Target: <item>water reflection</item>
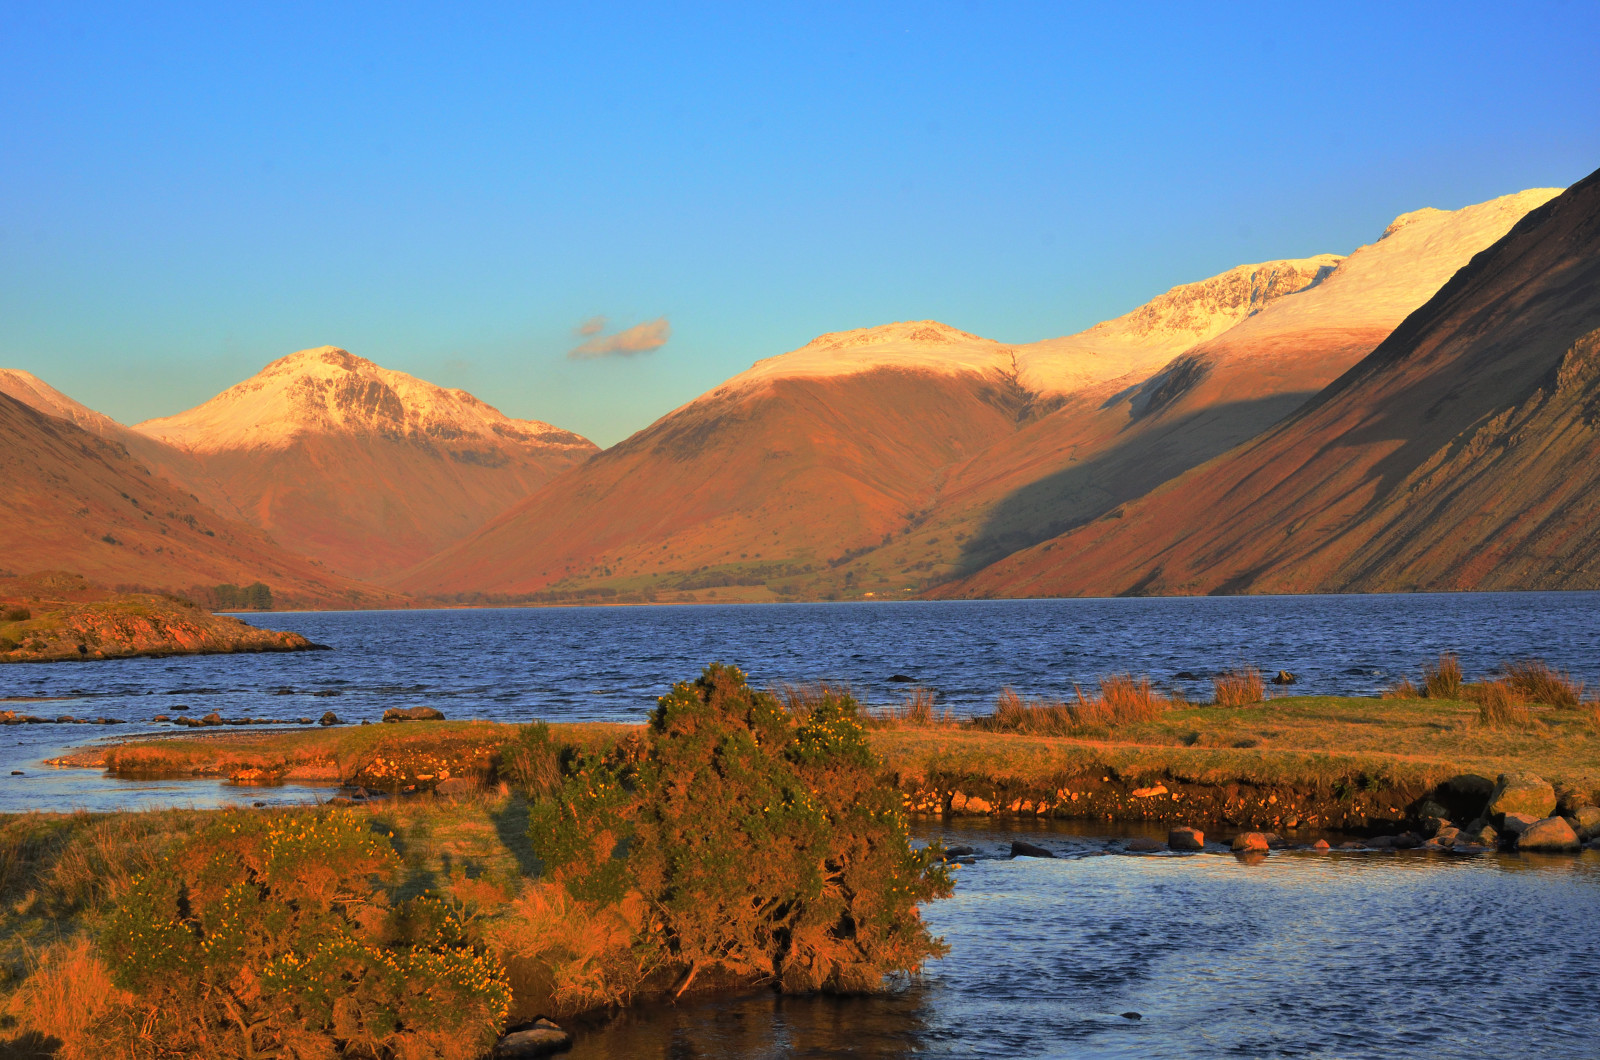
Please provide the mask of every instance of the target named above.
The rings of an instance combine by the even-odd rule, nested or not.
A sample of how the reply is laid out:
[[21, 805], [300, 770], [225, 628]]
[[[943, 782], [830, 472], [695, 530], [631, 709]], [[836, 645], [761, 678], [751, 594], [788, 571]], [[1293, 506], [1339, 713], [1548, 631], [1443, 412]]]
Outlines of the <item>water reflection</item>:
[[1593, 928], [1593, 910], [1600, 907], [1600, 854], [1555, 858], [1501, 855], [1470, 858], [1278, 853], [1253, 866], [1226, 855], [986, 860], [961, 868], [956, 897], [926, 909], [927, 920], [951, 945], [950, 956], [930, 963], [923, 979], [891, 997], [866, 999], [783, 999], [769, 995], [632, 1012], [582, 1033], [573, 1057], [705, 1058], [898, 1057], [1211, 1057], [1316, 1056], [1593, 1058], [1590, 1002], [1600, 987], [1600, 933]]

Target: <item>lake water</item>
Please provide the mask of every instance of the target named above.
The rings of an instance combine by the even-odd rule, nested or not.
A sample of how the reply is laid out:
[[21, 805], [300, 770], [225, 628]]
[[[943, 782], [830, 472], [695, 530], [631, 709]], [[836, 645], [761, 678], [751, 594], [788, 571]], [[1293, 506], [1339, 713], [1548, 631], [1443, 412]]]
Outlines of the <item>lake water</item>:
[[[952, 951], [896, 995], [870, 999], [778, 999], [770, 995], [628, 1012], [608, 1024], [584, 1028], [571, 1057], [724, 1060], [813, 1057], [1595, 1057], [1595, 998], [1600, 995], [1600, 854], [1573, 857], [1276, 854], [1257, 866], [1218, 854], [1178, 857], [1098, 856], [1117, 845], [1064, 821], [1033, 826], [1028, 838], [1065, 854], [1060, 860], [1001, 859], [1013, 833], [985, 824], [920, 825], [924, 837], [971, 844], [988, 856], [960, 870], [955, 897], [924, 912]], [[641, 720], [665, 688], [715, 660], [741, 665], [758, 686], [818, 680], [847, 683], [870, 704], [896, 703], [914, 679], [959, 713], [984, 712], [1007, 684], [1028, 695], [1064, 695], [1106, 673], [1131, 670], [1205, 697], [1210, 673], [1243, 663], [1298, 674], [1297, 692], [1373, 694], [1445, 649], [1459, 652], [1469, 678], [1516, 657], [1536, 656], [1600, 685], [1600, 593], [782, 605], [270, 614], [248, 621], [302, 632], [332, 652], [3, 667], [0, 696], [58, 697], [9, 705], [37, 715], [115, 716], [126, 726], [29, 725], [0, 728], [0, 811], [311, 799], [310, 788], [240, 789], [210, 782], [136, 782], [40, 767], [40, 760], [103, 735], [171, 730], [147, 719], [185, 703], [194, 714], [291, 718], [333, 710], [347, 721], [376, 720], [388, 706], [434, 705], [453, 718]]]
[[[737, 1060], [848, 1056], [890, 1060], [914, 1058], [1212, 1058], [1216, 1057], [1449, 1058], [1507, 1057], [1572, 1060], [1596, 1057], [1595, 998], [1600, 995], [1600, 853], [1555, 857], [1282, 853], [1252, 866], [1226, 854], [1183, 856], [1095, 856], [1091, 838], [1041, 833], [1028, 838], [1075, 854], [1063, 860], [985, 859], [959, 870], [955, 897], [925, 908], [925, 920], [951, 945], [949, 956], [929, 963], [922, 979], [890, 997], [868, 999], [785, 999], [766, 994], [730, 1001], [634, 1011], [580, 1035], [572, 1059]], [[944, 837], [999, 853], [1012, 835], [968, 829]]]
[[739, 665], [758, 686], [821, 680], [847, 684], [870, 705], [897, 703], [913, 685], [895, 676], [936, 689], [941, 703], [962, 714], [986, 711], [1006, 685], [1028, 695], [1063, 696], [1107, 673], [1131, 671], [1206, 699], [1211, 673], [1244, 663], [1297, 675], [1296, 692], [1373, 695], [1444, 650], [1458, 651], [1469, 678], [1516, 657], [1538, 656], [1592, 684], [1600, 684], [1600, 593], [1540, 593], [915, 602], [283, 613], [243, 616], [253, 623], [300, 632], [333, 651], [0, 666], [0, 697], [52, 697], [5, 705], [40, 716], [112, 717], [128, 723], [114, 728], [44, 725], [0, 727], [0, 813], [41, 805], [87, 807], [303, 797], [301, 791], [245, 792], [221, 785], [183, 786], [44, 774], [38, 763], [95, 738], [171, 730], [149, 719], [184, 704], [195, 717], [217, 709], [226, 717], [316, 718], [330, 708], [345, 721], [377, 720], [387, 707], [428, 704], [455, 718], [640, 721], [672, 682], [693, 677], [712, 660]]

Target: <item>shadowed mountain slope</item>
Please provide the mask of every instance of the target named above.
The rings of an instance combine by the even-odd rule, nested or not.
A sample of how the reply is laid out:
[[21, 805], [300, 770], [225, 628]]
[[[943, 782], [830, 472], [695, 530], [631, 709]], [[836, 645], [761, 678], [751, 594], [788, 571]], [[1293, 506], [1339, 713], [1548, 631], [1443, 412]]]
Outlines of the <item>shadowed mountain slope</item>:
[[48, 416], [6, 394], [0, 394], [0, 482], [5, 482], [5, 503], [0, 506], [0, 567], [17, 574], [46, 569], [66, 569], [103, 583], [180, 590], [224, 584], [267, 583], [280, 606], [358, 606], [394, 599], [388, 592], [335, 576], [303, 558], [286, 553], [255, 528], [226, 519], [142, 466], [120, 445], [91, 434], [68, 421]]
[[464, 391], [441, 388], [329, 346], [291, 354], [193, 410], [136, 425], [137, 432], [173, 448], [200, 468], [194, 492], [234, 509], [287, 548], [310, 555], [349, 576], [379, 579], [409, 566], [462, 537], [597, 450], [587, 439], [541, 422], [511, 419]]
[[1529, 214], [1492, 247], [1477, 256], [1369, 355], [1289, 419], [1226, 454], [1085, 526], [996, 563], [946, 591], [947, 595], [1081, 595], [1600, 587], [1600, 228], [1600, 173]]

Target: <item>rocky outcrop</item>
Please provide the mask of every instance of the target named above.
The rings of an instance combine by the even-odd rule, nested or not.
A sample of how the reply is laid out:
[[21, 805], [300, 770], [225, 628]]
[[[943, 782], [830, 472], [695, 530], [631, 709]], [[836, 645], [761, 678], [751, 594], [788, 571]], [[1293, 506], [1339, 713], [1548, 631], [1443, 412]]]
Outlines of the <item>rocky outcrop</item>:
[[14, 608], [5, 614], [28, 613], [27, 619], [6, 621], [0, 613], [0, 662], [90, 661], [127, 657], [312, 650], [319, 647], [300, 634], [259, 628], [232, 617], [212, 614], [181, 598], [139, 593], [117, 594], [105, 593], [101, 599], [85, 601], [32, 601], [27, 608]]
[[445, 715], [435, 708], [420, 705], [407, 708], [387, 708], [382, 717], [382, 721], [392, 723], [415, 721], [445, 720]]

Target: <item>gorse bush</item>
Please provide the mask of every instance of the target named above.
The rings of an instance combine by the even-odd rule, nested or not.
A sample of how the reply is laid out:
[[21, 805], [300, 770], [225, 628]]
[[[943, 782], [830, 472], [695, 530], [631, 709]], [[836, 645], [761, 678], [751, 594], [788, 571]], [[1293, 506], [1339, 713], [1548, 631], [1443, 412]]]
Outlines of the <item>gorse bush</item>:
[[[943, 949], [918, 918], [916, 903], [948, 895], [952, 882], [935, 849], [912, 850], [897, 790], [882, 778], [851, 696], [820, 689], [798, 717], [772, 695], [751, 690], [738, 669], [712, 665], [693, 683], [680, 683], [659, 700], [645, 733], [602, 754], [565, 753], [559, 793], [532, 805], [530, 837], [551, 878], [590, 912], [607, 907], [633, 911], [632, 963], [610, 960], [613, 973], [632, 982], [591, 984], [590, 989], [615, 996], [656, 981], [680, 992], [701, 975], [742, 982], [770, 982], [790, 991], [861, 991], [879, 988], [886, 974], [912, 970]], [[595, 954], [585, 967], [604, 970], [609, 959]]]
[[351, 815], [227, 813], [173, 850], [161, 872], [136, 877], [104, 919], [98, 943], [114, 982], [134, 998], [96, 1028], [98, 1039], [131, 1055], [448, 1058], [478, 1056], [493, 1039], [510, 1003], [509, 989], [499, 965], [472, 940], [456, 911], [427, 896], [392, 906], [373, 882], [392, 879], [400, 863], [390, 843]]

